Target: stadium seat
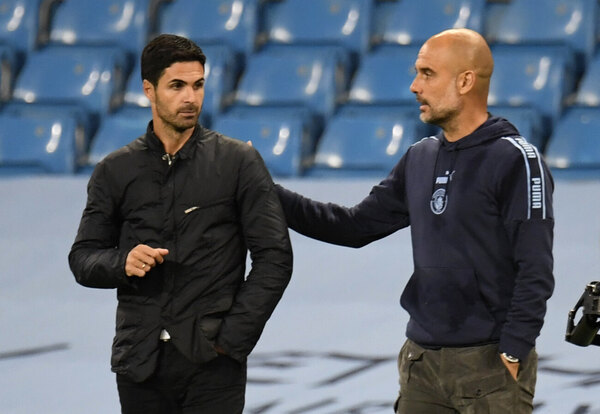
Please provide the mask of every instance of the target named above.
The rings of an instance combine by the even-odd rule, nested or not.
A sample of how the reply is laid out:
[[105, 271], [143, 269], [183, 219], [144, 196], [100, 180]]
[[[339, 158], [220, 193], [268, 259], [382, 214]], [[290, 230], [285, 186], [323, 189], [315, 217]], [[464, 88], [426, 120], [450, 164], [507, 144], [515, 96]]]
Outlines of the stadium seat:
[[295, 0], [286, 0], [266, 3], [263, 10], [264, 20], [264, 36], [267, 44], [302, 45], [308, 45], [316, 47], [340, 47], [347, 51], [355, 59], [359, 55], [367, 52], [370, 46], [370, 39], [373, 3], [371, 0], [333, 0], [317, 1]]
[[135, 107], [124, 107], [118, 111], [105, 117], [102, 122], [91, 144], [86, 163], [86, 167], [93, 167], [108, 154], [124, 146], [137, 138], [146, 132], [147, 126], [152, 117], [151, 108]]
[[[62, 104], [56, 103], [38, 104], [29, 104], [25, 102], [20, 102], [10, 101], [2, 108], [2, 114], [19, 118], [38, 120], [39, 119], [56, 120], [68, 119], [74, 124], [77, 131], [77, 137], [78, 147], [82, 148], [82, 151], [87, 152], [90, 141], [100, 121], [99, 117], [93, 116], [90, 112], [80, 105], [74, 104]], [[83, 155], [78, 156], [77, 161], [78, 167], [85, 161]]]
[[570, 46], [576, 53], [578, 73], [582, 70], [587, 62], [593, 55], [596, 43], [596, 21], [599, 6], [597, 0], [545, 0], [543, 6], [530, 0], [512, 0], [498, 8], [501, 12], [495, 13], [494, 19], [487, 19], [486, 38], [492, 43], [525, 44], [538, 45], [561, 44]]
[[544, 128], [543, 134], [547, 134], [562, 112], [565, 100], [574, 90], [574, 78], [572, 61], [559, 50], [551, 47], [516, 45], [497, 45], [492, 48], [494, 56], [495, 66], [491, 82], [488, 103], [493, 106], [498, 105], [525, 107], [533, 107], [541, 114]]
[[217, 45], [210, 45], [202, 47], [203, 51], [207, 58], [205, 66], [205, 92], [203, 108], [203, 114], [208, 121], [217, 114], [222, 112], [225, 108], [231, 104], [234, 98], [235, 85], [239, 76], [239, 66], [237, 65], [235, 56], [229, 49], [221, 47]]
[[143, 83], [141, 77], [141, 63], [139, 57], [135, 62], [135, 63], [126, 82], [124, 96], [124, 104], [129, 106], [150, 107], [150, 102], [143, 92]]
[[306, 175], [311, 176], [356, 176], [364, 174], [386, 176], [411, 145], [423, 137], [429, 135], [429, 127], [421, 122], [416, 109], [367, 107], [361, 108], [354, 108], [346, 107], [333, 117], [328, 123], [320, 139], [316, 150], [314, 163]]
[[0, 117], [0, 174], [39, 173], [75, 173], [79, 160], [84, 154], [84, 145], [75, 121], [69, 117], [33, 117], [2, 113]]
[[338, 55], [316, 51], [310, 47], [285, 48], [269, 49], [251, 55], [237, 87], [234, 104], [238, 106], [303, 107], [309, 109], [323, 121], [331, 115], [346, 91], [347, 81], [344, 75], [343, 59]]
[[411, 46], [384, 46], [364, 55], [351, 83], [347, 104], [404, 104], [408, 103], [416, 105], [415, 96], [409, 89], [415, 75], [414, 66], [419, 47]]
[[600, 51], [588, 65], [582, 77], [576, 96], [576, 103], [580, 105], [595, 106], [600, 106]]
[[384, 43], [406, 45], [421, 45], [431, 36], [443, 30], [454, 28], [469, 28], [482, 33], [486, 0], [440, 0], [418, 1], [403, 0], [395, 2], [380, 2], [376, 8], [374, 34], [374, 43]]
[[243, 108], [216, 117], [213, 123], [212, 129], [225, 135], [244, 141], [251, 140], [253, 145], [261, 155], [272, 175], [279, 177], [292, 177], [302, 175], [308, 161], [314, 150], [315, 140], [315, 132], [310, 121], [310, 114], [306, 111], [302, 111], [272, 108]]
[[25, 54], [43, 45], [47, 40], [51, 13], [50, 12], [54, 4], [61, 0], [3, 0], [0, 6], [0, 42], [10, 45], [18, 54], [18, 57], [22, 60]]
[[600, 107], [573, 107], [568, 110], [558, 123], [550, 138], [545, 155], [546, 160], [549, 166], [558, 169], [600, 169], [600, 139], [598, 139], [598, 131], [600, 127]]
[[127, 59], [125, 53], [112, 47], [56, 46], [50, 46], [29, 54], [26, 63], [17, 79], [13, 96], [14, 100], [31, 104], [35, 103], [50, 104], [71, 104], [80, 105], [90, 112], [98, 116], [109, 112], [121, 104], [124, 87], [124, 81], [128, 68]]
[[195, 41], [202, 47], [210, 45], [227, 45], [233, 52], [242, 56], [252, 53], [255, 49], [255, 44], [258, 27], [258, 0], [178, 0], [166, 3], [162, 8], [158, 20], [159, 33], [171, 33], [187, 37]]
[[157, 2], [153, 0], [126, 0], [92, 1], [85, 2], [76, 0], [66, 0], [57, 5], [51, 19], [50, 42], [54, 43], [72, 45], [109, 45], [121, 47], [132, 55], [136, 55], [143, 49], [150, 31], [151, 5]]
[[12, 98], [12, 90], [18, 70], [18, 65], [17, 58], [13, 49], [11, 46], [4, 44], [0, 44], [0, 105]]
[[122, 50], [110, 47], [50, 46], [28, 54], [27, 60], [16, 81], [12, 99], [6, 105], [4, 111], [25, 116], [44, 118], [48, 116], [61, 116], [68, 113], [84, 131], [84, 144], [86, 148], [102, 118], [121, 105], [122, 101], [126, 55]]

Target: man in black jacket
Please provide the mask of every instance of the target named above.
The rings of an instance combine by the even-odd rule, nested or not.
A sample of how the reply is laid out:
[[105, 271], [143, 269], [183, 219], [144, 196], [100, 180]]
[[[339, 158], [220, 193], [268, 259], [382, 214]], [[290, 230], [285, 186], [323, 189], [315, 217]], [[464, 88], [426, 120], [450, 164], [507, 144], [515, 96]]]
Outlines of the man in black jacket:
[[[269, 173], [257, 152], [240, 141], [224, 137], [197, 124], [204, 96], [204, 55], [199, 47], [187, 39], [173, 35], [160, 35], [149, 43], [143, 50], [141, 70], [144, 91], [151, 103], [153, 117], [145, 135], [109, 155], [96, 166], [88, 185], [88, 200], [68, 259], [78, 284], [97, 288], [117, 288], [118, 305], [111, 363], [115, 373], [123, 413], [242, 413], [246, 381], [246, 358], [257, 342], [266, 323], [288, 284], [292, 270], [292, 251], [285, 219]], [[246, 253], [249, 249], [253, 268], [245, 278]]]
[[531, 413], [536, 379], [537, 354], [533, 346], [543, 324], [547, 301], [554, 288], [552, 245], [553, 236], [552, 177], [536, 148], [527, 142], [507, 120], [489, 115], [487, 108], [487, 99], [493, 64], [491, 51], [482, 36], [470, 29], [447, 30], [429, 39], [420, 50], [415, 63], [416, 75], [410, 89], [420, 104], [421, 120], [441, 127], [441, 134], [425, 138], [411, 147], [386, 178], [361, 202], [352, 208], [316, 202], [277, 186], [288, 223], [296, 231], [319, 240], [349, 246], [360, 247], [410, 225], [415, 269], [401, 297], [401, 303], [410, 316], [406, 332], [407, 340], [399, 355], [400, 393], [396, 406], [399, 414], [452, 414]]

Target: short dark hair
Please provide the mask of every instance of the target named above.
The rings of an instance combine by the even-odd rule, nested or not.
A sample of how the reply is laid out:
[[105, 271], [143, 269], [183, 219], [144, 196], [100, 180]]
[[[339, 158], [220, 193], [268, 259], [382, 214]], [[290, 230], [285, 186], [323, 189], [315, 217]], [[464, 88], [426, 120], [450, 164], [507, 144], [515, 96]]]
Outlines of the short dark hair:
[[182, 62], [199, 61], [204, 68], [206, 57], [200, 47], [190, 40], [184, 37], [172, 34], [161, 34], [149, 42], [145, 47], [141, 55], [141, 74], [142, 80], [147, 80], [156, 86], [165, 69], [177, 62]]

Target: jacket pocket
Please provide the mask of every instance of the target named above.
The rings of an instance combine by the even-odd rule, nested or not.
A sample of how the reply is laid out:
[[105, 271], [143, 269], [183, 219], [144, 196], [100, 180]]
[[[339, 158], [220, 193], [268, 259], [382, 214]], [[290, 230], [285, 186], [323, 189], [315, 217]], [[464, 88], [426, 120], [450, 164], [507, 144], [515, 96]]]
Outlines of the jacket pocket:
[[185, 220], [197, 220], [208, 214], [216, 220], [224, 220], [231, 219], [236, 217], [235, 202], [233, 198], [228, 197], [215, 200], [195, 202], [185, 206], [183, 210]]
[[142, 316], [140, 313], [140, 309], [135, 305], [127, 305], [120, 303], [117, 308], [116, 315], [116, 330], [128, 334], [133, 330], [140, 328], [142, 321]]
[[202, 326], [202, 318], [192, 316], [176, 324], [169, 326], [168, 330], [171, 336], [173, 342], [182, 354], [195, 363], [205, 363], [217, 357], [217, 353], [214, 348], [214, 342], [208, 338]]
[[148, 329], [144, 327], [143, 320], [139, 309], [132, 305], [127, 305], [120, 303], [117, 308], [116, 317], [115, 335], [113, 340], [111, 360], [111, 366], [115, 372], [129, 375], [133, 378], [137, 375], [143, 375], [144, 368], [139, 365], [144, 365], [142, 361], [148, 360], [148, 347], [144, 346], [144, 340], [148, 333]]
[[[436, 343], [448, 346], [482, 342], [490, 339], [495, 330], [496, 324], [480, 292], [479, 286], [473, 269], [449, 268], [417, 268], [407, 284], [401, 298], [401, 305], [409, 312], [410, 316], [427, 334], [428, 339], [425, 343]], [[414, 340], [422, 338], [411, 338]]]
[[208, 340], [214, 343], [218, 333], [223, 321], [223, 319], [219, 317], [215, 317], [205, 316], [199, 320], [199, 329], [205, 336]]

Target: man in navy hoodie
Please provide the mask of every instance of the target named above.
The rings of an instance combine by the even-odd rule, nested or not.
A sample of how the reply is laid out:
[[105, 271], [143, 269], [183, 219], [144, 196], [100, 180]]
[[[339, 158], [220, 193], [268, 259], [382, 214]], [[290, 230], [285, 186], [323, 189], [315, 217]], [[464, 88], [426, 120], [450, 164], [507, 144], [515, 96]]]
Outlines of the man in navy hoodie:
[[492, 54], [484, 38], [472, 30], [452, 29], [433, 36], [421, 47], [415, 63], [416, 75], [410, 88], [420, 105], [420, 120], [439, 126], [443, 131], [436, 136], [427, 137], [412, 146], [384, 180], [374, 187], [365, 199], [352, 208], [312, 201], [277, 185], [289, 227], [309, 237], [345, 246], [360, 247], [410, 225], [413, 249], [414, 271], [401, 297], [401, 304], [411, 315], [406, 330], [407, 339], [399, 355], [400, 395], [396, 403], [397, 414], [494, 413], [532, 413], [538, 356], [533, 346], [543, 324], [547, 301], [554, 289], [552, 245], [553, 238], [552, 177], [537, 149], [523, 138], [511, 123], [487, 112], [487, 98], [493, 67]]

